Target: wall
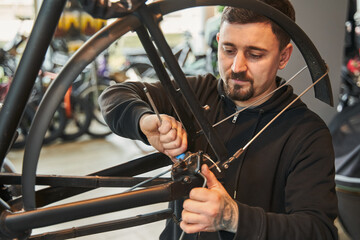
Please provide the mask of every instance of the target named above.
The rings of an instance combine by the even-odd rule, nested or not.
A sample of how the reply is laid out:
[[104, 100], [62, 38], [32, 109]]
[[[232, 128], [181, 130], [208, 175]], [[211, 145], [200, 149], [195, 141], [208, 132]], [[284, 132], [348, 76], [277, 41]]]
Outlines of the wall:
[[[331, 81], [335, 104], [331, 107], [315, 98], [313, 90], [311, 90], [301, 98], [309, 107], [323, 118], [328, 124], [336, 113], [336, 106], [338, 102], [338, 97], [340, 82], [340, 71], [343, 53], [344, 33], [344, 26], [346, 17], [347, 5], [347, 1], [343, 0], [291, 0], [296, 11], [296, 22], [301, 27], [314, 43], [322, 57], [328, 65], [330, 70], [329, 76]], [[287, 80], [301, 68], [306, 65], [297, 48], [294, 53], [285, 71], [278, 74]], [[290, 84], [295, 87], [295, 92], [299, 94], [304, 89], [311, 84], [310, 75], [306, 70]]]

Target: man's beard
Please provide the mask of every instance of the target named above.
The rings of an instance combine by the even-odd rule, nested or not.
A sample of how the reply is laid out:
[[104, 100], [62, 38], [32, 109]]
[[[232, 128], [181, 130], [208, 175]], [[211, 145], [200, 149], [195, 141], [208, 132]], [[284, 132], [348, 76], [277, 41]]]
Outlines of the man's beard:
[[[254, 82], [252, 78], [248, 77], [245, 72], [236, 73], [232, 72], [231, 72], [230, 76], [226, 78], [225, 82], [224, 87], [225, 92], [230, 99], [237, 101], [246, 101], [253, 97], [254, 93], [253, 82]], [[239, 80], [244, 81], [250, 82], [250, 86], [245, 88], [244, 86], [239, 85], [235, 83], [235, 85], [231, 87], [230, 85], [229, 87], [229, 79]]]

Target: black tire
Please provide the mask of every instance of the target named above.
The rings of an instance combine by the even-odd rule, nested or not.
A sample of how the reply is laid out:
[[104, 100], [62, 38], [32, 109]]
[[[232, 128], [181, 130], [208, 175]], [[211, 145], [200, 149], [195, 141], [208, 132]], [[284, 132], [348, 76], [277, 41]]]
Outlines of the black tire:
[[66, 116], [67, 118], [66, 125], [62, 133], [61, 138], [66, 141], [71, 141], [76, 139], [82, 136], [87, 130], [91, 122], [92, 118], [92, 106], [84, 98], [80, 98], [77, 94], [70, 97], [71, 105], [71, 116]]
[[97, 85], [89, 86], [83, 90], [80, 94], [81, 99], [86, 99], [90, 104], [92, 108], [92, 120], [86, 132], [92, 137], [97, 138], [102, 138], [112, 133], [112, 132], [108, 126], [103, 118], [98, 102], [98, 99], [101, 93], [109, 86], [110, 86], [110, 81], [102, 80]]
[[[12, 146], [13, 149], [20, 149], [24, 148], [31, 124], [36, 112], [37, 106], [31, 103], [27, 105], [19, 126], [17, 130], [18, 135], [15, 141]], [[66, 119], [65, 112], [63, 108], [59, 107], [56, 111], [50, 123], [42, 144], [46, 145], [50, 144], [61, 136], [64, 130], [66, 123]]]
[[67, 121], [65, 111], [63, 107], [59, 106], [54, 114], [54, 115], [48, 127], [48, 129], [45, 135], [43, 142], [44, 145], [47, 145], [53, 142], [61, 137], [64, 131]]

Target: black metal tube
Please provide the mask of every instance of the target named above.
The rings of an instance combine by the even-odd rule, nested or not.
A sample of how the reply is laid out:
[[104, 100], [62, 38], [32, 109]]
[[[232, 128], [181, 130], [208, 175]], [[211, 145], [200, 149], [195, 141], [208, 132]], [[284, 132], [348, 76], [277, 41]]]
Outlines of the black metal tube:
[[41, 66], [61, 14], [67, 0], [54, 0], [52, 1], [44, 1], [37, 17], [27, 43], [26, 47], [16, 71], [10, 88], [5, 100], [4, 104], [0, 112], [0, 159], [1, 165], [9, 149], [22, 115]]
[[4, 235], [10, 238], [26, 234], [31, 229], [43, 227], [74, 220], [132, 208], [146, 205], [175, 200], [188, 195], [190, 191], [193, 187], [200, 187], [203, 183], [203, 179], [197, 175], [195, 176], [190, 171], [186, 182], [180, 178], [177, 181], [145, 189], [109, 196], [92, 199], [40, 209], [22, 212], [11, 213], [7, 211], [3, 211], [1, 215], [0, 234], [0, 238]]
[[97, 224], [93, 224], [85, 226], [78, 227], [74, 227], [69, 229], [65, 229], [57, 231], [36, 235], [29, 238], [31, 240], [59, 240], [71, 238], [75, 238], [83, 236], [87, 236], [92, 234], [96, 234], [110, 231], [122, 229], [137, 226], [154, 222], [162, 220], [171, 218], [173, 215], [173, 211], [170, 209], [166, 209], [164, 210], [147, 214], [137, 215], [137, 216], [124, 219], [110, 221]]
[[[57, 187], [77, 187], [93, 189], [101, 187], [131, 187], [135, 185], [150, 179], [146, 177], [113, 177], [91, 176], [75, 176], [53, 175], [37, 175], [36, 180], [36, 185], [41, 185]], [[1, 173], [0, 184], [11, 185], [21, 185], [21, 174], [13, 173]], [[154, 179], [150, 182], [143, 184], [142, 187], [147, 187], [166, 183], [172, 180], [169, 178], [158, 178]]]
[[228, 153], [226, 148], [223, 142], [215, 130], [206, 118], [204, 114], [204, 109], [200, 106], [199, 102], [194, 93], [192, 89], [188, 83], [184, 74], [180, 67], [167, 42], [159, 26], [154, 20], [154, 15], [148, 10], [147, 6], [144, 5], [138, 9], [138, 11], [144, 23], [148, 29], [155, 43], [168, 66], [175, 80], [178, 84], [183, 95], [191, 111], [196, 118], [197, 121], [203, 131], [206, 138], [209, 144], [212, 148], [216, 156], [218, 161], [224, 161], [228, 157]]
[[68, 204], [17, 213], [10, 214], [3, 217], [3, 221], [2, 225], [9, 231], [14, 233], [21, 232], [28, 230], [70, 221], [98, 215], [132, 208], [152, 204], [173, 200], [173, 187], [179, 184], [178, 182], [166, 184], [158, 186], [121, 194], [86, 200]]
[[[90, 176], [133, 176], [141, 174], [156, 169], [169, 165], [173, 162], [165, 155], [161, 153], [153, 153], [119, 165], [87, 175]], [[58, 187], [50, 187], [36, 191], [36, 207], [42, 207], [69, 197], [86, 192], [92, 189], [88, 188]], [[12, 209], [19, 210], [23, 208], [23, 198], [17, 198], [10, 201], [9, 204]]]
[[133, 176], [141, 174], [166, 166], [171, 165], [172, 161], [167, 156], [162, 153], [157, 152], [155, 153], [149, 154], [130, 161], [124, 163], [117, 166], [102, 170], [95, 173], [89, 175], [110, 176]]

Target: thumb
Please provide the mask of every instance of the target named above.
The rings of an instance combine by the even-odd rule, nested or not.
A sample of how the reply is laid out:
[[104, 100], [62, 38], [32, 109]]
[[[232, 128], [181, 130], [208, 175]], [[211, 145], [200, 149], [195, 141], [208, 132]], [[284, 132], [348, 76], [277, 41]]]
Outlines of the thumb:
[[215, 188], [219, 188], [223, 189], [222, 185], [217, 179], [213, 173], [211, 172], [206, 164], [203, 164], [201, 168], [201, 173], [206, 177], [207, 181], [207, 187], [210, 189]]

